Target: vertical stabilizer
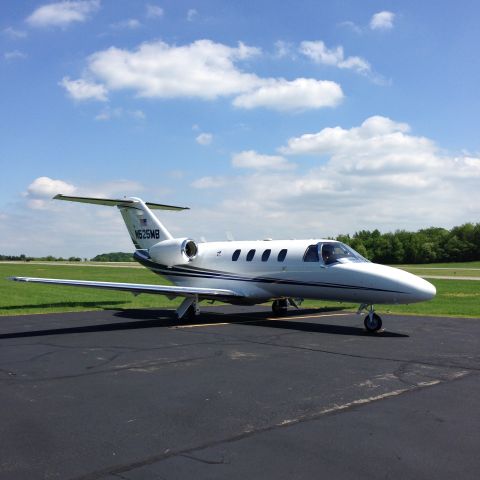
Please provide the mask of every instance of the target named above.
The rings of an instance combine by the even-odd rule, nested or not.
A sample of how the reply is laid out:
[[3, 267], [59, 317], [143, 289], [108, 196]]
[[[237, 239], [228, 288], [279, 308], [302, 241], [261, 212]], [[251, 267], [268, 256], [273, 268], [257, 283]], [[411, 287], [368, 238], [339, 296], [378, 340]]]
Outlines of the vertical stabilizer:
[[188, 208], [149, 202], [145, 202], [139, 198], [133, 197], [122, 199], [112, 199], [85, 197], [66, 196], [59, 193], [53, 199], [109, 206], [117, 206], [121, 213], [133, 242], [137, 249], [148, 249], [155, 244], [161, 241], [168, 240], [173, 238], [169, 232], [152, 212], [151, 209], [170, 210], [178, 211], [188, 209]]
[[141, 199], [135, 198], [131, 198], [134, 204], [126, 206], [118, 206], [126, 225], [132, 240], [137, 249], [147, 249], [159, 242], [165, 240], [172, 239], [173, 237], [158, 219], [151, 211]]

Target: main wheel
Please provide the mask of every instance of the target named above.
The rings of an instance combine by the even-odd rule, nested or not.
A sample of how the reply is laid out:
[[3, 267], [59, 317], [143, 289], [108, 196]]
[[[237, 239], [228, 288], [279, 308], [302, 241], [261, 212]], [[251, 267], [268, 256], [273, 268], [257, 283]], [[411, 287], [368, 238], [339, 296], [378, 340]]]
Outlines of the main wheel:
[[195, 319], [195, 309], [193, 305], [192, 305], [188, 307], [188, 308], [182, 317], [181, 319], [178, 315], [177, 313], [177, 320], [185, 322], [192, 321]]
[[364, 325], [367, 331], [370, 333], [378, 332], [382, 327], [382, 321], [380, 316], [374, 313], [372, 315], [368, 314], [365, 318], [364, 321]]
[[279, 315], [280, 315], [286, 312], [288, 307], [288, 303], [286, 299], [282, 299], [280, 300], [274, 300], [272, 304], [272, 310], [274, 314]]

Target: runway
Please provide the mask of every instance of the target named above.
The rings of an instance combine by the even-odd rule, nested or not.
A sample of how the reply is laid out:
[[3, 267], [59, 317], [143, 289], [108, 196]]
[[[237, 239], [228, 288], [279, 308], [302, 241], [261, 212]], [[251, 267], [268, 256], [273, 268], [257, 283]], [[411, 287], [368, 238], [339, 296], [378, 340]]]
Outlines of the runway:
[[396, 478], [477, 479], [480, 465], [480, 319], [462, 319], [383, 315], [385, 331], [374, 336], [364, 333], [362, 317], [335, 309], [293, 311], [278, 319], [265, 307], [205, 307], [194, 323], [178, 323], [168, 310], [128, 310], [0, 317], [0, 479], [9, 479], [211, 479], [373, 479]]

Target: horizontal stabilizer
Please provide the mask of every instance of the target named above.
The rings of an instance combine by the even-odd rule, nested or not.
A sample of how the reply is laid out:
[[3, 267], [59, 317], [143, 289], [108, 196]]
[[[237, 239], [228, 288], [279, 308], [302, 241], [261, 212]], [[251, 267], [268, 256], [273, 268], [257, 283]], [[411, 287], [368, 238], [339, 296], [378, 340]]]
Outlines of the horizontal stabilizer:
[[244, 296], [234, 291], [223, 289], [207, 288], [187, 287], [147, 284], [124, 283], [76, 280], [46, 278], [24, 277], [8, 277], [9, 280], [24, 282], [64, 285], [82, 287], [127, 291], [136, 294], [144, 293], [155, 294], [160, 294], [172, 298], [179, 296], [184, 297], [192, 297], [197, 296], [201, 298], [212, 299], [225, 299]]
[[[59, 200], [102, 205], [110, 206], [131, 207], [135, 206], [135, 201], [130, 199], [110, 199], [87, 197], [66, 196], [66, 195], [59, 194], [52, 198]], [[146, 206], [151, 209], [168, 210], [172, 210], [176, 211], [183, 210], [188, 210], [188, 207], [184, 207], [161, 204], [153, 203], [149, 202], [145, 202]]]

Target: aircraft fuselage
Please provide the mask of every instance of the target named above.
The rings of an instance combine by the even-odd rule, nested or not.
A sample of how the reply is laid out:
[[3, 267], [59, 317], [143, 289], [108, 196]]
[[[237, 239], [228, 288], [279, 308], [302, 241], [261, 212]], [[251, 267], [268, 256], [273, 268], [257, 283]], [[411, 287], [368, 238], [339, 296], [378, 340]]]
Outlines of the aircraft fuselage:
[[317, 245], [320, 252], [323, 245], [344, 245], [330, 240], [313, 239], [311, 240], [281, 240], [212, 242], [198, 244], [198, 252], [194, 258], [185, 263], [171, 266], [163, 265], [150, 256], [147, 250], [136, 250], [135, 259], [157, 274], [164, 276], [176, 285], [193, 287], [226, 288], [241, 292], [248, 303], [257, 303], [276, 298], [288, 298], [319, 299], [370, 304], [407, 304], [431, 299], [435, 294], [435, 287], [423, 279], [400, 269], [368, 262], [360, 256], [344, 257], [330, 263], [324, 261], [320, 253], [317, 259], [305, 260], [307, 248]]

